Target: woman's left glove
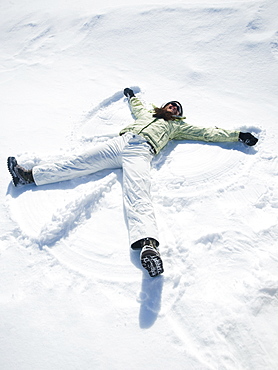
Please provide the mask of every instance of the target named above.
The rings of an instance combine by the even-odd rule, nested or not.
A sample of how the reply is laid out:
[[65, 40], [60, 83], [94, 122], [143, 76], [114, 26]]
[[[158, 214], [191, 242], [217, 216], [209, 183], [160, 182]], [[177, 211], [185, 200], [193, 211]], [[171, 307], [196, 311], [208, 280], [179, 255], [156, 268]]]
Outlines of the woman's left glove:
[[249, 132], [245, 133], [240, 132], [239, 135], [239, 141], [240, 141], [244, 143], [249, 146], [251, 146], [255, 145], [258, 141], [259, 140], [250, 133]]
[[132, 89], [128, 88], [125, 88], [124, 91], [124, 95], [130, 99], [130, 98], [135, 97], [135, 95]]

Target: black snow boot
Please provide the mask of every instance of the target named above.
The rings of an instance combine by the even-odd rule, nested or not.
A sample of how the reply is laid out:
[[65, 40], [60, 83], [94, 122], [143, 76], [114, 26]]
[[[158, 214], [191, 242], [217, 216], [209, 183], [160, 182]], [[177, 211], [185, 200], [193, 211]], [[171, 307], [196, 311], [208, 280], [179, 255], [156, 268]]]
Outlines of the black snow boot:
[[240, 141], [244, 143], [249, 146], [251, 146], [255, 145], [258, 141], [259, 140], [250, 133], [249, 132], [245, 133], [240, 132], [239, 135], [239, 141]]
[[8, 165], [8, 169], [12, 177], [13, 182], [16, 187], [22, 185], [24, 185], [34, 183], [34, 179], [33, 177], [32, 170], [27, 170], [24, 168], [18, 165], [16, 159], [13, 157], [8, 157], [7, 163]]
[[142, 245], [142, 249], [140, 254], [140, 258], [142, 266], [146, 269], [151, 277], [154, 277], [159, 275], [163, 273], [164, 271], [163, 267], [163, 263], [159, 253], [156, 240], [151, 238], [146, 238], [141, 241]]

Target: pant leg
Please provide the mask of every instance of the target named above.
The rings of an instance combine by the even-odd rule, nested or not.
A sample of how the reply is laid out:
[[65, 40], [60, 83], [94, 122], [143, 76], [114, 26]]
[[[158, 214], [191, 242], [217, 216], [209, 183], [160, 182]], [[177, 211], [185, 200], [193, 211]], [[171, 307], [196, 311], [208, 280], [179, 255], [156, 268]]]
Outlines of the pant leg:
[[121, 167], [121, 154], [125, 144], [128, 139], [128, 135], [123, 135], [112, 139], [102, 144], [93, 147], [89, 150], [77, 156], [73, 156], [61, 161], [39, 165], [34, 167], [32, 170], [33, 175], [36, 185], [43, 185], [72, 179], [78, 177], [94, 173], [103, 169], [113, 168], [117, 168]]
[[123, 176], [123, 194], [124, 204], [128, 226], [130, 244], [134, 246], [138, 240], [148, 237], [156, 239], [158, 242], [158, 230], [151, 197], [150, 165], [153, 155], [150, 151], [150, 146], [144, 141], [144, 138], [140, 144], [140, 137], [133, 134], [134, 140], [130, 140], [123, 150], [122, 158]]

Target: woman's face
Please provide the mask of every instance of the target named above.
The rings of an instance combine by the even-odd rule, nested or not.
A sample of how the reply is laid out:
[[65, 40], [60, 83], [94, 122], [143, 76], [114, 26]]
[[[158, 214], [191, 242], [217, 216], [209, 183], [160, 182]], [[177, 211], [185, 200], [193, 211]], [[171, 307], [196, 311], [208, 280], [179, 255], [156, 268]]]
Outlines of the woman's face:
[[174, 105], [170, 103], [171, 104], [166, 105], [164, 109], [167, 111], [172, 113], [172, 115], [177, 115], [179, 114], [179, 110], [178, 110], [177, 106]]

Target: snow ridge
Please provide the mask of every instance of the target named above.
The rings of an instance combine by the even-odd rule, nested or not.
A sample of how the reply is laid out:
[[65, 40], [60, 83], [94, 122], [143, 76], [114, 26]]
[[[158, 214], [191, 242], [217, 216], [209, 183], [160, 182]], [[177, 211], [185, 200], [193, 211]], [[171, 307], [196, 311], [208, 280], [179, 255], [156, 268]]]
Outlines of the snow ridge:
[[105, 179], [105, 184], [98, 184], [98, 188], [93, 190], [87, 186], [85, 192], [81, 186], [79, 190], [81, 194], [78, 198], [69, 203], [62, 209], [58, 209], [53, 215], [51, 221], [42, 228], [37, 238], [33, 238], [31, 242], [36, 243], [40, 247], [46, 246], [50, 247], [63, 238], [65, 238], [80, 224], [91, 217], [93, 212], [97, 212], [98, 204], [107, 192], [111, 191], [113, 185], [116, 181], [116, 176], [111, 175], [109, 179]]

